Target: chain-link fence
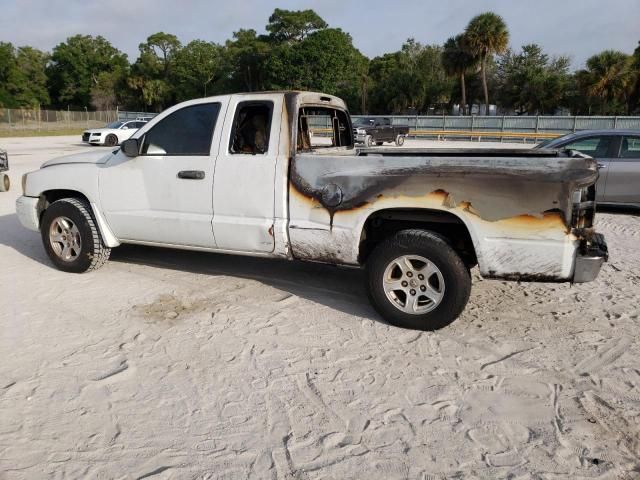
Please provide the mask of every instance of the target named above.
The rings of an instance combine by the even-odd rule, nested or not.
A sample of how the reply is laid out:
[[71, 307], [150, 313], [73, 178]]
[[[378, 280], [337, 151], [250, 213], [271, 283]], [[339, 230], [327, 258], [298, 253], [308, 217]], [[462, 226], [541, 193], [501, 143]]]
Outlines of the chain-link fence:
[[48, 131], [51, 130], [80, 129], [101, 127], [110, 122], [117, 120], [119, 114], [115, 111], [76, 111], [64, 110], [60, 111], [33, 109], [0, 109], [0, 131], [10, 131], [15, 130], [19, 131], [38, 130]]

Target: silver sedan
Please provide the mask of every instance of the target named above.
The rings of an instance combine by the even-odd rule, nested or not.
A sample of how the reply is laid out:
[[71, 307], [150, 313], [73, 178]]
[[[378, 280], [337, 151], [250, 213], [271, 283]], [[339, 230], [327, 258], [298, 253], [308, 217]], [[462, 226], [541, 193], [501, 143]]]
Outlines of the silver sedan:
[[593, 157], [598, 161], [600, 175], [597, 185], [596, 201], [600, 204], [618, 205], [640, 207], [640, 131], [615, 129], [616, 130], [593, 130], [577, 132], [544, 142], [534, 148], [572, 149]]

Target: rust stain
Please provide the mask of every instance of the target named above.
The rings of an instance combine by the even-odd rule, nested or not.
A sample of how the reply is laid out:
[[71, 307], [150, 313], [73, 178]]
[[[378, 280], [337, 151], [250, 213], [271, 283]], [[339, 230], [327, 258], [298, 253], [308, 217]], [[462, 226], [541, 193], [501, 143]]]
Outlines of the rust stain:
[[529, 215], [527, 214], [513, 217], [499, 221], [499, 224], [515, 228], [538, 229], [556, 229], [567, 230], [563, 216], [560, 212], [545, 212], [540, 216]]

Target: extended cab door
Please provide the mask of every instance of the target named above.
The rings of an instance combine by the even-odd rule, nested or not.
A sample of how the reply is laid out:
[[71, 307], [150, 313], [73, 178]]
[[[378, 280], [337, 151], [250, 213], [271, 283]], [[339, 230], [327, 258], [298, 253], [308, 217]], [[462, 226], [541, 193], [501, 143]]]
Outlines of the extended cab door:
[[231, 98], [214, 175], [213, 204], [214, 209], [213, 228], [218, 248], [233, 251], [264, 253], [273, 252], [275, 245], [274, 239], [275, 195], [275, 173], [278, 156], [283, 100], [281, 94], [265, 95], [261, 94], [259, 100], [251, 100], [248, 96], [236, 95]]
[[216, 246], [212, 229], [213, 210], [212, 199], [213, 175], [225, 109], [227, 100], [212, 102], [195, 101], [163, 113], [156, 122], [135, 134], [140, 143], [140, 155], [131, 159], [120, 151], [100, 170], [99, 185], [101, 204], [105, 216], [113, 232], [120, 240], [127, 241], [212, 248]]
[[618, 155], [609, 162], [603, 201], [607, 202], [631, 204], [640, 204], [640, 136], [632, 136], [628, 135], [620, 138], [621, 141], [617, 149]]

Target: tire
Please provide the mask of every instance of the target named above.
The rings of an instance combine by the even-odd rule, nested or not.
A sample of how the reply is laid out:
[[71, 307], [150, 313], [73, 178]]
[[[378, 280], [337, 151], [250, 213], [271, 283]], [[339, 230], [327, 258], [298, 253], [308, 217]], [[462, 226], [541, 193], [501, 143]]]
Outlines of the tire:
[[9, 191], [11, 182], [10, 183], [10, 179], [8, 175], [4, 173], [0, 173], [0, 192], [5, 192]]
[[405, 137], [402, 135], [398, 135], [395, 140], [395, 143], [398, 147], [403, 145], [405, 141]]
[[[74, 273], [81, 273], [94, 270], [100, 267], [108, 260], [111, 249], [105, 246], [88, 204], [76, 198], [66, 198], [54, 202], [45, 210], [41, 222], [41, 235], [44, 247], [49, 257], [56, 267], [62, 271]], [[68, 250], [64, 249], [66, 244]]]
[[118, 137], [114, 134], [110, 134], [106, 137], [105, 141], [105, 145], [108, 146], [117, 146], [118, 144]]
[[367, 288], [371, 303], [381, 316], [392, 325], [404, 328], [428, 331], [438, 330], [452, 323], [463, 311], [468, 301], [471, 289], [471, 277], [468, 269], [460, 257], [442, 237], [430, 231], [416, 229], [401, 231], [381, 242], [371, 254], [367, 262]]
[[369, 148], [372, 147], [373, 141], [373, 139], [371, 135], [367, 135], [365, 138], [364, 143], [365, 146]]

